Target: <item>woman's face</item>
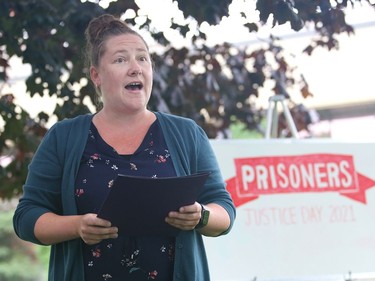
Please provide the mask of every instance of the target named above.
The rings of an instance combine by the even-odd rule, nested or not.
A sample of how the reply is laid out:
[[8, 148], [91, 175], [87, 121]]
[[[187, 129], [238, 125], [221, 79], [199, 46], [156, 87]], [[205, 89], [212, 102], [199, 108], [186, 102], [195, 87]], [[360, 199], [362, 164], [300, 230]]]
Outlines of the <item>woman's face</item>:
[[124, 34], [108, 38], [103, 47], [104, 51], [97, 67], [92, 66], [90, 70], [91, 78], [96, 86], [100, 87], [103, 100], [103, 110], [110, 110], [115, 113], [134, 113], [145, 110], [151, 94], [153, 78], [151, 58], [143, 40], [139, 36], [131, 34]]

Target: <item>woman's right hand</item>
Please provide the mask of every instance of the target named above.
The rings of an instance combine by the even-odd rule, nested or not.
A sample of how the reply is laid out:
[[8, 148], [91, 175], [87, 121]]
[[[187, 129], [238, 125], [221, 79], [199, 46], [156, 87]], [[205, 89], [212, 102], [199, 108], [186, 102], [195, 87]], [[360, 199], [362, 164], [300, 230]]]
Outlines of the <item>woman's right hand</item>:
[[109, 221], [98, 218], [96, 214], [91, 213], [83, 215], [63, 216], [52, 213], [45, 213], [38, 218], [34, 230], [36, 238], [42, 243], [46, 245], [51, 245], [74, 239], [80, 238], [87, 244], [94, 244], [98, 243], [104, 239], [114, 238], [118, 238], [118, 231], [117, 227], [113, 227]]
[[118, 237], [118, 227], [113, 227], [109, 221], [99, 218], [98, 218], [96, 214], [89, 213], [89, 214], [82, 215], [80, 221], [78, 231], [79, 235], [84, 242], [91, 245], [96, 244], [100, 242], [105, 239], [116, 238]]

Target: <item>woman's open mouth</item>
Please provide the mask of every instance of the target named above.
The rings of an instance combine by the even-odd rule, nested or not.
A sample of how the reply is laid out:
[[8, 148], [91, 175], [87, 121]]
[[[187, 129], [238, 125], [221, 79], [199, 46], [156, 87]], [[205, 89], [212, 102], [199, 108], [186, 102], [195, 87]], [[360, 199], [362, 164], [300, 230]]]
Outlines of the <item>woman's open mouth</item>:
[[143, 84], [140, 82], [132, 82], [128, 84], [124, 87], [128, 90], [141, 90], [143, 88]]

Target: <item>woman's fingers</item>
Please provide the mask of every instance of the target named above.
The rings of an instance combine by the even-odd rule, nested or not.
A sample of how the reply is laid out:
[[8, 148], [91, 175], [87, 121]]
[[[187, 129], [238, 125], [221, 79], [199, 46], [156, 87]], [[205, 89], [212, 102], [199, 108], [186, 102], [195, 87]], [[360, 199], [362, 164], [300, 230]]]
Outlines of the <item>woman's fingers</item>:
[[90, 244], [95, 244], [105, 239], [116, 238], [118, 237], [118, 231], [117, 227], [113, 227], [110, 222], [99, 218], [94, 214], [87, 214], [82, 216], [79, 232], [80, 236], [85, 243]]

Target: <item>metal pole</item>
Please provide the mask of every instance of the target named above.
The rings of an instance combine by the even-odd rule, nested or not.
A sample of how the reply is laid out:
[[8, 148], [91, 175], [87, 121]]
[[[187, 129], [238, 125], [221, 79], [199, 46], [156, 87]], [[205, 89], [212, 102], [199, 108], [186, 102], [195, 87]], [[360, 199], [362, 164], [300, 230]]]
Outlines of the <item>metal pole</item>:
[[277, 138], [278, 125], [278, 113], [277, 108], [278, 102], [281, 102], [282, 106], [283, 113], [286, 119], [289, 128], [292, 134], [293, 138], [297, 138], [299, 137], [297, 129], [289, 109], [287, 105], [285, 97], [282, 95], [276, 95], [269, 98], [269, 105], [267, 113], [267, 124], [265, 137], [266, 139], [270, 139], [271, 137], [276, 138]]
[[295, 124], [291, 114], [289, 108], [286, 103], [286, 100], [284, 100], [283, 99], [282, 104], [284, 111], [284, 115], [288, 124], [288, 125], [293, 137], [296, 138], [298, 138], [298, 132]]

